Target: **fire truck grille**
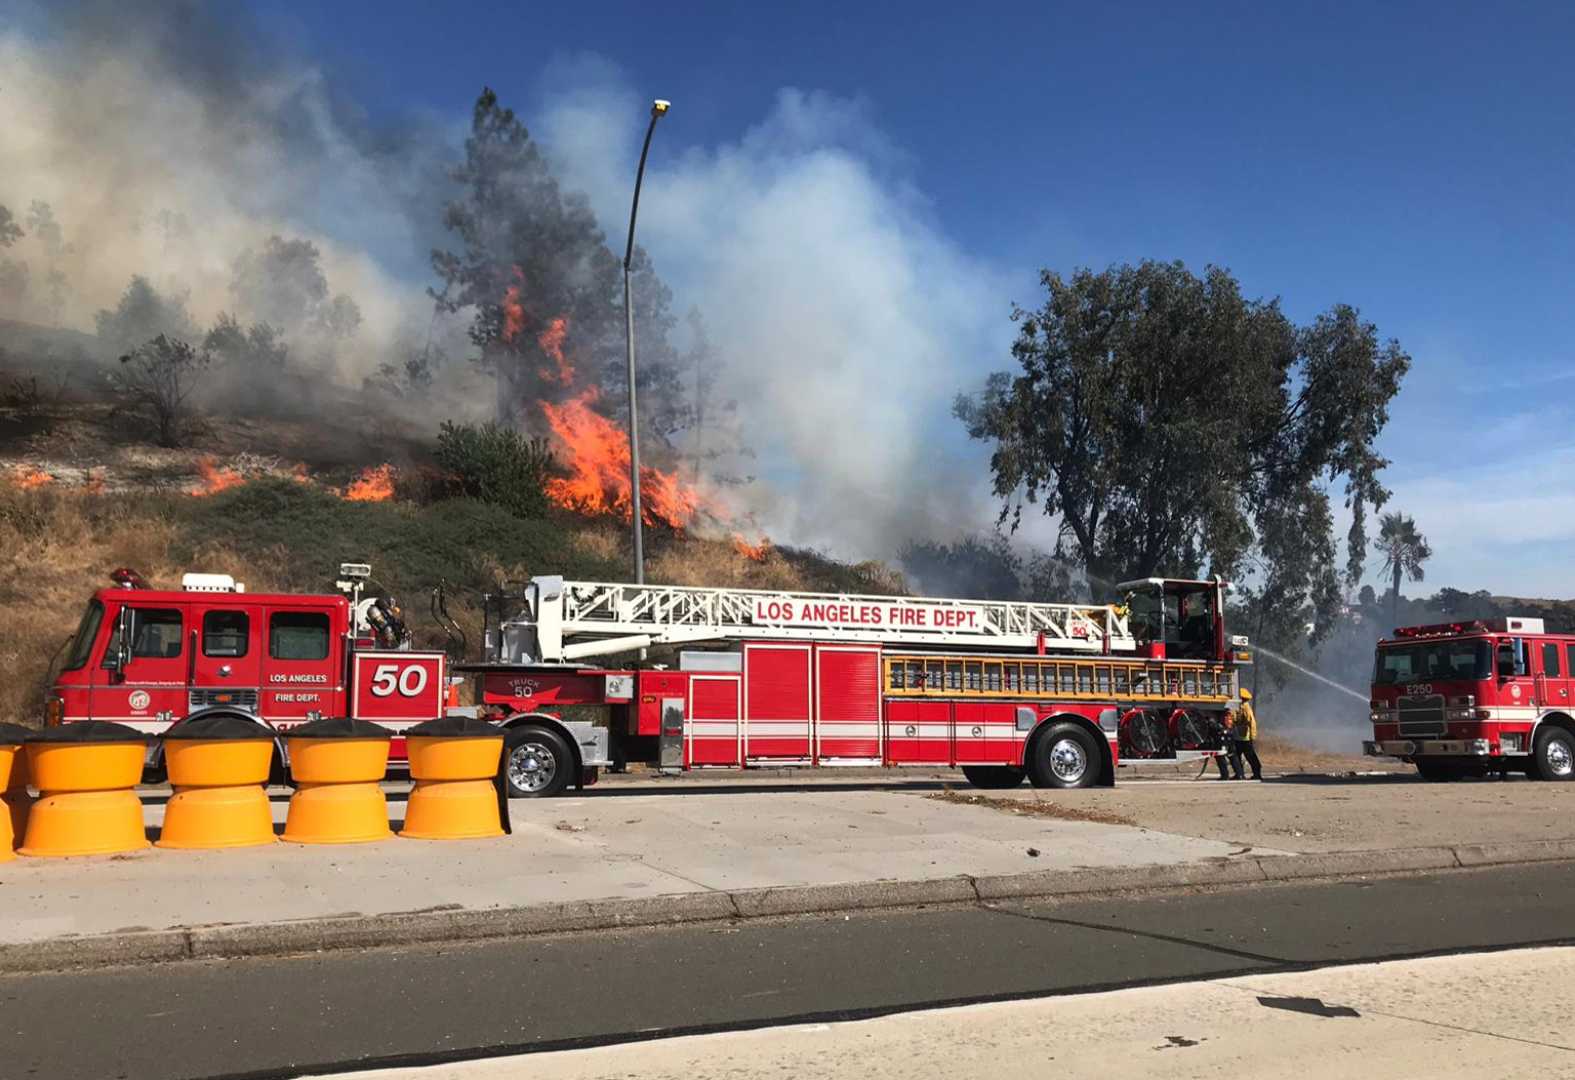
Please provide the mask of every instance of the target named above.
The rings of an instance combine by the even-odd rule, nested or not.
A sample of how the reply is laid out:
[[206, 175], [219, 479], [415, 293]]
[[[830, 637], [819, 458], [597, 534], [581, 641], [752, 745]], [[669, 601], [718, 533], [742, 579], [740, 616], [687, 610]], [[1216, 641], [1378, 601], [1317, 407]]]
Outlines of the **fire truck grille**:
[[1446, 730], [1444, 699], [1440, 694], [1427, 697], [1401, 697], [1398, 702], [1399, 734], [1404, 737], [1442, 736]]
[[255, 710], [258, 703], [258, 691], [253, 689], [203, 688], [189, 690], [189, 709], [194, 710], [211, 706], [226, 705]]

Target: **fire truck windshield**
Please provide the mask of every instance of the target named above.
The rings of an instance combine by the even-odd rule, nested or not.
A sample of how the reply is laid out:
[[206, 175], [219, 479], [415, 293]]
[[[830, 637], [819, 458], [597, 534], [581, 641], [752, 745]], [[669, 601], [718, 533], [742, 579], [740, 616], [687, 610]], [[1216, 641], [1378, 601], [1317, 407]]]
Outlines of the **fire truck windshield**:
[[1375, 685], [1388, 685], [1421, 681], [1446, 680], [1478, 680], [1490, 678], [1492, 671], [1492, 649], [1488, 640], [1470, 639], [1384, 646], [1378, 650], [1374, 678]]
[[73, 670], [82, 668], [87, 661], [104, 614], [104, 606], [99, 600], [92, 600], [88, 607], [71, 642], [62, 670]]

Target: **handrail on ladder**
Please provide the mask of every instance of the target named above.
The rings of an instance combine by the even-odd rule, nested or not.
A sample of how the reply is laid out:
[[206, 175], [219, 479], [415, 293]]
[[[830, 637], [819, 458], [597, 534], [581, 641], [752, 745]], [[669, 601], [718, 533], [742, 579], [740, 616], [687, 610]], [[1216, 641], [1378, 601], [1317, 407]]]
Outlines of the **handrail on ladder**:
[[544, 575], [529, 582], [523, 611], [500, 627], [501, 661], [519, 663], [558, 663], [663, 644], [759, 639], [820, 640], [1031, 652], [1045, 644], [1061, 651], [1090, 652], [1135, 651], [1126, 616], [1111, 606], [826, 593], [571, 581]]

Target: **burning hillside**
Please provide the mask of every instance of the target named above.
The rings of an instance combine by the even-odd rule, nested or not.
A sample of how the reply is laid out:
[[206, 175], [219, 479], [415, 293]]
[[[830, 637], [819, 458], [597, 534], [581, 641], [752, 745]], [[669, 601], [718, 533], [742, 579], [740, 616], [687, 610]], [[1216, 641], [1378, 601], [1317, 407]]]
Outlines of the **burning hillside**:
[[[539, 318], [524, 294], [529, 281], [520, 266], [510, 267], [509, 283], [499, 303], [499, 342], [536, 376], [522, 381], [522, 391], [538, 393], [537, 406], [546, 422], [553, 451], [567, 475], [550, 479], [545, 492], [554, 505], [588, 516], [614, 516], [627, 521], [632, 517], [631, 451], [626, 428], [600, 412], [601, 387], [580, 377], [584, 367], [566, 355], [572, 348], [570, 318], [562, 313]], [[641, 465], [642, 520], [649, 525], [663, 525], [678, 531], [690, 527], [701, 510], [720, 519], [719, 508], [707, 504], [698, 490], [672, 472]], [[527, 362], [528, 341], [533, 341], [538, 355]]]

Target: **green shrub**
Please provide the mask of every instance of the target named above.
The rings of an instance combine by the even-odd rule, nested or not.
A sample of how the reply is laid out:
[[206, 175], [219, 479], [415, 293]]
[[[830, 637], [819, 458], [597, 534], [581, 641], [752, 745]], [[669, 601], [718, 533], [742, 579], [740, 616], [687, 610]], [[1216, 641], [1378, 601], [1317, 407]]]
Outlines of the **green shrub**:
[[545, 519], [522, 520], [502, 508], [471, 499], [451, 499], [425, 507], [395, 502], [347, 502], [326, 491], [287, 480], [259, 479], [203, 499], [185, 499], [174, 505], [180, 520], [177, 559], [195, 563], [197, 549], [211, 544], [245, 559], [268, 561], [293, 591], [322, 591], [330, 587], [340, 562], [370, 562], [379, 588], [399, 592], [410, 603], [443, 578], [463, 597], [496, 587], [500, 568], [529, 573], [558, 573], [600, 581], [622, 565], [580, 549], [560, 525]]
[[520, 517], [537, 518], [546, 514], [548, 504], [544, 490], [555, 464], [546, 442], [490, 422], [480, 427], [469, 424], [458, 425], [445, 421], [441, 427], [435, 451], [436, 460], [453, 478], [457, 494], [499, 506]]

